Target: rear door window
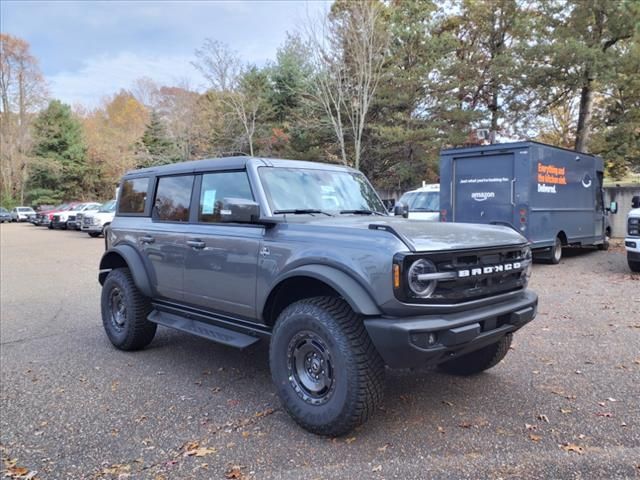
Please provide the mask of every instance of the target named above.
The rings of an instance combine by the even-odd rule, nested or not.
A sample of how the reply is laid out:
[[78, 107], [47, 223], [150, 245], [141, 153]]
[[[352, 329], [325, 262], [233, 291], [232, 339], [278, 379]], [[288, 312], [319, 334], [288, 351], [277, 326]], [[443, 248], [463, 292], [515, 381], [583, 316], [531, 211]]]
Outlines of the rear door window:
[[181, 176], [159, 177], [153, 211], [153, 218], [157, 220], [177, 222], [188, 222], [192, 191], [194, 180], [194, 175], [183, 175]]
[[229, 171], [205, 174], [202, 178], [198, 217], [198, 222], [220, 222], [220, 211], [224, 198], [239, 198], [249, 200], [254, 200], [247, 175], [245, 171]]
[[145, 210], [146, 199], [149, 183], [149, 177], [142, 178], [128, 179], [123, 182], [120, 189], [119, 196], [118, 209], [119, 213], [128, 214], [143, 214]]

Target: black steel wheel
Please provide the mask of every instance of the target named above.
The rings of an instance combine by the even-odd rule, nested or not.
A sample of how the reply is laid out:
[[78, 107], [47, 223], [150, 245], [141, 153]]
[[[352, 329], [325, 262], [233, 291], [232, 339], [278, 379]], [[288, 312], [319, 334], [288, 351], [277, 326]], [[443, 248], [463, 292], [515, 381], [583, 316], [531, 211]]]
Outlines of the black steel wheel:
[[279, 316], [272, 335], [270, 347], [270, 364], [273, 381], [285, 409], [298, 424], [311, 432], [322, 435], [337, 436], [345, 434], [368, 419], [382, 401], [384, 385], [384, 364], [374, 347], [364, 327], [361, 317], [354, 312], [344, 300], [331, 297], [316, 297], [296, 302], [287, 307]]
[[109, 339], [114, 346], [122, 350], [135, 350], [143, 348], [151, 342], [155, 334], [157, 325], [146, 319], [151, 310], [151, 304], [149, 299], [140, 293], [135, 284], [129, 270], [125, 268], [119, 268], [111, 271], [106, 278], [102, 288], [101, 307], [103, 326]]
[[293, 337], [289, 344], [287, 358], [288, 375], [291, 385], [302, 400], [312, 405], [319, 405], [326, 402], [330, 399], [335, 387], [333, 362], [329, 348], [320, 336], [310, 331], [303, 331]]

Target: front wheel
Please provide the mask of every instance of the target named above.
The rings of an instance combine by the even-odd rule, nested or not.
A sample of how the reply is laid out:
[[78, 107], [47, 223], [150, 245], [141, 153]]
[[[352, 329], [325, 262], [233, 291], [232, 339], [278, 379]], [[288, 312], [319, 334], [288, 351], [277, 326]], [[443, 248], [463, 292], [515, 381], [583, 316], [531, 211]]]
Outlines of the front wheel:
[[280, 398], [289, 415], [301, 426], [310, 432], [322, 435], [337, 436], [345, 434], [368, 419], [382, 401], [384, 385], [384, 364], [374, 347], [359, 316], [341, 299], [329, 297], [316, 297], [295, 302], [286, 308], [279, 316], [271, 338], [270, 351], [270, 366], [273, 380]]
[[631, 271], [636, 272], [640, 272], [640, 261], [636, 261], [629, 259], [628, 260], [628, 264]]
[[498, 342], [446, 362], [439, 365], [438, 368], [446, 373], [462, 376], [468, 376], [478, 374], [497, 365], [508, 353], [512, 340], [512, 334], [507, 334]]
[[103, 325], [106, 333], [112, 344], [119, 349], [128, 351], [141, 349], [148, 345], [154, 337], [157, 328], [156, 324], [146, 319], [152, 308], [150, 300], [139, 291], [128, 268], [118, 268], [111, 271], [106, 278], [102, 288], [101, 301], [101, 309]]

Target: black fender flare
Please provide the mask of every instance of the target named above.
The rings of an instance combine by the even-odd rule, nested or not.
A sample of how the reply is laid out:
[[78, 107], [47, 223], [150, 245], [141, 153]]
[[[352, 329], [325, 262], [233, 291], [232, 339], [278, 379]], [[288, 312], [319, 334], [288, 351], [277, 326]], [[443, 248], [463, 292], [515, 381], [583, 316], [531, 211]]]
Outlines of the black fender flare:
[[125, 244], [113, 247], [104, 253], [101, 259], [100, 264], [99, 282], [102, 286], [110, 270], [120, 267], [128, 267], [131, 273], [136, 286], [144, 296], [152, 297], [153, 293], [150, 280], [143, 261], [141, 257], [134, 247]]
[[[272, 291], [284, 281], [293, 277], [310, 277], [320, 281], [328, 285], [341, 295], [356, 313], [369, 316], [382, 314], [372, 297], [360, 283], [351, 276], [344, 272], [336, 268], [330, 266], [317, 264], [309, 264], [294, 268], [278, 278], [274, 283]], [[263, 310], [271, 294], [269, 294], [265, 299], [260, 311]]]

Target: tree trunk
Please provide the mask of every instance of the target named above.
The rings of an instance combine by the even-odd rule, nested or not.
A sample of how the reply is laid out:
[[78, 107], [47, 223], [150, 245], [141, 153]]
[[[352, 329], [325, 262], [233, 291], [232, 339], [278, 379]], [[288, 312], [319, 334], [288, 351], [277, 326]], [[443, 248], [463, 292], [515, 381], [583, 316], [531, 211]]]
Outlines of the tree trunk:
[[590, 130], [590, 126], [592, 114], [593, 100], [593, 78], [590, 78], [589, 68], [584, 73], [584, 83], [581, 91], [579, 113], [576, 132], [575, 149], [580, 152], [587, 152]]

